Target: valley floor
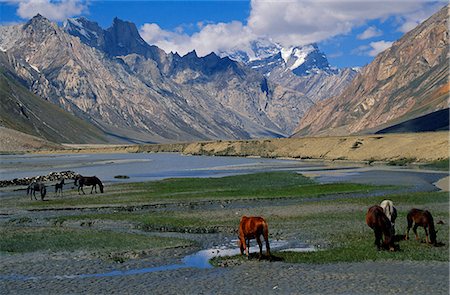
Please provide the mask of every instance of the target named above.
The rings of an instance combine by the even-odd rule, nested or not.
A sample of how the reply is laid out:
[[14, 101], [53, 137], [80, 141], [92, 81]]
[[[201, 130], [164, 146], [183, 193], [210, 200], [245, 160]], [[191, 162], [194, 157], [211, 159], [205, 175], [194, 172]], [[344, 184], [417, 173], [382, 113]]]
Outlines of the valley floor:
[[[384, 182], [400, 172], [387, 170], [383, 173], [360, 172], [362, 177], [352, 179], [360, 183], [320, 183], [292, 172], [275, 172], [206, 179], [176, 179], [139, 183], [110, 185], [104, 194], [79, 196], [74, 190], [66, 191], [64, 197], [49, 196], [49, 201], [31, 201], [28, 196], [3, 196], [0, 208], [1, 239], [0, 244], [0, 294], [143, 294], [224, 294], [249, 293], [321, 294], [449, 294], [448, 245], [449, 196], [447, 192], [440, 192], [431, 184], [446, 176], [448, 172], [436, 173], [405, 170], [405, 177], [399, 179], [398, 185]], [[269, 221], [270, 242], [287, 241], [293, 247], [306, 244], [322, 250], [308, 253], [282, 252], [274, 246], [273, 253], [277, 261], [257, 260], [255, 256], [248, 260], [238, 256], [220, 258], [215, 268], [184, 267], [169, 269], [174, 265], [180, 265], [185, 257], [200, 250], [235, 244], [237, 224], [241, 215], [262, 215]], [[373, 243], [373, 233], [364, 222], [365, 212], [370, 205], [378, 203], [385, 198], [393, 200], [399, 212], [396, 227], [398, 233], [403, 233], [406, 228], [406, 213], [411, 207], [426, 208], [432, 212], [436, 223], [443, 220], [446, 225], [437, 225], [440, 247], [432, 247], [414, 240], [398, 242], [401, 250], [397, 252], [377, 251]], [[165, 266], [166, 270], [154, 271], [148, 268]], [[254, 252], [256, 242], [252, 241], [251, 251]], [[423, 230], [419, 229], [419, 234], [423, 239]]]

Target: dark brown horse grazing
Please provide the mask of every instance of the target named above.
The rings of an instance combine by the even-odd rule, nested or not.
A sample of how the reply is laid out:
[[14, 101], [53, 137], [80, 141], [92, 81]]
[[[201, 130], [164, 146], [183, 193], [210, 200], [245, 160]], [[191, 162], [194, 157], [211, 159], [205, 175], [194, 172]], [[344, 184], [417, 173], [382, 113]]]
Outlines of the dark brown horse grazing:
[[[426, 210], [415, 209], [411, 209], [407, 215], [407, 221], [408, 225], [406, 234], [405, 239], [408, 240], [409, 238], [409, 231], [413, 224], [414, 223], [413, 231], [417, 241], [419, 238], [417, 232], [417, 228], [421, 226], [423, 227], [426, 235], [426, 242], [430, 244], [437, 245], [436, 236], [437, 231], [435, 230], [433, 218], [430, 212]], [[427, 230], [429, 230], [429, 236]]]
[[103, 193], [103, 185], [99, 178], [98, 178], [95, 176], [90, 176], [86, 177], [82, 176], [78, 176], [75, 180], [75, 184], [76, 186], [78, 182], [78, 192], [80, 195], [80, 189], [83, 194], [85, 194], [84, 189], [83, 191], [83, 186], [92, 186], [91, 191], [91, 195], [93, 191], [95, 188], [95, 193], [97, 193], [96, 186], [98, 185], [100, 189], [100, 192]]
[[266, 221], [261, 217], [251, 217], [243, 216], [240, 221], [239, 230], [239, 240], [238, 244], [240, 248], [241, 254], [244, 254], [244, 250], [246, 252], [246, 256], [249, 257], [250, 239], [256, 239], [260, 249], [259, 258], [263, 257], [262, 256], [262, 243], [260, 238], [261, 234], [264, 238], [266, 247], [266, 253], [269, 258], [271, 257], [270, 251], [270, 247], [268, 239], [268, 225]]
[[[369, 227], [373, 229], [375, 236], [375, 244], [378, 250], [385, 248], [385, 249], [389, 248], [390, 252], [395, 250], [393, 242], [392, 230], [391, 221], [387, 218], [381, 206], [375, 205], [368, 209], [366, 216], [366, 222]], [[384, 238], [383, 245], [381, 245], [382, 235]]]
[[55, 195], [57, 196], [59, 191], [60, 196], [64, 195], [63, 194], [63, 187], [65, 183], [64, 181], [65, 181], [63, 177], [60, 182], [55, 184]]
[[41, 200], [45, 200], [44, 199], [46, 195], [46, 189], [45, 184], [39, 181], [33, 181], [27, 188], [27, 195], [30, 194], [31, 201], [32, 200], [34, 195], [34, 199], [37, 200], [36, 195], [35, 196], [36, 191], [39, 191], [41, 196]]

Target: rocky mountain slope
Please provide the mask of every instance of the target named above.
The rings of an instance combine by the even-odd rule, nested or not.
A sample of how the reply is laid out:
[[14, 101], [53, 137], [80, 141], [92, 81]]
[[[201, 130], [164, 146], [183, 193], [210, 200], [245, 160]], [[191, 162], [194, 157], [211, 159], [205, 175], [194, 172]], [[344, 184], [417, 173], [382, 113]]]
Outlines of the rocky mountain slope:
[[[15, 64], [17, 68], [21, 69], [22, 65], [12, 57], [1, 51], [0, 54], [0, 125], [5, 127], [10, 128], [54, 142], [73, 143], [95, 142], [99, 143], [106, 142], [106, 138], [101, 130], [95, 126], [63, 110], [57, 106], [39, 97], [32, 93], [22, 85], [19, 77], [15, 74], [13, 69], [9, 64]], [[37, 78], [38, 74], [31, 68], [26, 69], [22, 68], [26, 72], [33, 73]]]
[[261, 74], [226, 57], [222, 58], [214, 54], [200, 58], [193, 52], [182, 57], [176, 54], [166, 54], [157, 47], [149, 45], [140, 37], [134, 24], [115, 19], [111, 28], [104, 30], [96, 24], [85, 19], [68, 20], [62, 29], [38, 14], [24, 25], [0, 26], [0, 47], [14, 58], [15, 62], [10, 65], [28, 88], [36, 94], [104, 130], [110, 140], [138, 142], [158, 142], [213, 139], [234, 139], [260, 137], [279, 137], [289, 134], [298, 123], [299, 109], [306, 109], [314, 103], [301, 93], [269, 81]]
[[341, 95], [322, 101], [308, 111], [297, 128], [295, 136], [314, 135], [333, 135], [355, 133], [373, 132], [391, 125], [448, 107], [449, 81], [448, 83], [449, 61], [448, 41], [449, 37], [448, 24], [448, 5], [416, 28], [406, 34], [388, 49], [378, 55], [373, 62], [366, 66]]

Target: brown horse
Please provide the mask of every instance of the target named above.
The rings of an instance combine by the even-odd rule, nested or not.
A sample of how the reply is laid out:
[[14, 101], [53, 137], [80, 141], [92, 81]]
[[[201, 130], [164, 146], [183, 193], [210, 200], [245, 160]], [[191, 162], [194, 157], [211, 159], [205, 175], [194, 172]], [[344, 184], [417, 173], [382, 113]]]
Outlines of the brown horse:
[[[426, 235], [426, 242], [430, 244], [437, 245], [436, 236], [437, 231], [435, 230], [433, 218], [430, 212], [426, 210], [415, 209], [411, 209], [407, 215], [407, 221], [408, 225], [405, 239], [408, 240], [409, 238], [409, 231], [414, 224], [413, 231], [417, 241], [419, 238], [417, 233], [417, 229], [420, 225], [423, 227]], [[427, 227], [429, 231], [429, 236], [428, 234]]]
[[85, 177], [80, 175], [75, 178], [75, 185], [79, 184], [78, 185], [78, 192], [80, 195], [80, 189], [83, 194], [85, 194], [83, 187], [84, 186], [92, 186], [91, 191], [91, 195], [93, 191], [95, 188], [95, 193], [97, 193], [96, 186], [98, 185], [100, 189], [100, 192], [103, 193], [103, 185], [99, 178], [95, 176], [89, 176]]
[[249, 257], [250, 239], [256, 239], [260, 250], [259, 257], [261, 260], [262, 254], [262, 243], [260, 238], [261, 234], [264, 238], [266, 247], [266, 253], [269, 258], [271, 257], [270, 251], [270, 247], [268, 237], [268, 225], [264, 218], [260, 217], [251, 217], [243, 216], [240, 221], [239, 230], [239, 240], [238, 244], [242, 255], [246, 252], [247, 259]]
[[[385, 248], [389, 248], [390, 252], [395, 250], [393, 242], [392, 228], [391, 221], [387, 217], [381, 207], [376, 204], [368, 209], [366, 216], [366, 222], [369, 227], [373, 229], [375, 236], [375, 244], [378, 250]], [[383, 245], [381, 245], [382, 235], [384, 238]]]

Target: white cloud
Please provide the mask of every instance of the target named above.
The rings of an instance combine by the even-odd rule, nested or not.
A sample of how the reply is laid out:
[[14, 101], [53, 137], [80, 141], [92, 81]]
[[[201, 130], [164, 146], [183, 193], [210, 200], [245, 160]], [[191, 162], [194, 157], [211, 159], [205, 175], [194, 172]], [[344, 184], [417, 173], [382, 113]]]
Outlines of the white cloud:
[[398, 31], [405, 33], [413, 29], [422, 22], [428, 18], [439, 9], [442, 7], [442, 2], [438, 2], [428, 6], [424, 6], [423, 9], [415, 11], [402, 15], [397, 16], [397, 20], [399, 24]]
[[[266, 37], [287, 47], [323, 41], [337, 35], [348, 34], [353, 28], [358, 27], [374, 19], [386, 19], [392, 16], [397, 18], [399, 29], [404, 31], [434, 13], [443, 2], [431, 5], [427, 0], [367, 1], [357, 0], [286, 0], [277, 2], [264, 0], [252, 0], [250, 14], [246, 24], [236, 21], [225, 23], [212, 24], [208, 22], [200, 22], [196, 24], [200, 31], [191, 35], [185, 34], [183, 30], [173, 31], [162, 30], [157, 24], [146, 24], [141, 27], [141, 33], [144, 39], [151, 44], [157, 45], [166, 51], [176, 51], [182, 55], [195, 49], [200, 56], [205, 55], [213, 51], [217, 52], [239, 47], [244, 50], [250, 48], [250, 42], [259, 38]], [[371, 27], [358, 36], [361, 40], [382, 35], [381, 31], [375, 27]], [[366, 49], [365, 54], [369, 54], [376, 51], [375, 46], [380, 47], [382, 43], [371, 45], [370, 53]]]
[[369, 26], [365, 31], [358, 35], [357, 34], [357, 39], [362, 40], [370, 39], [371, 38], [380, 36], [384, 33], [382, 31], [378, 29], [374, 26]]
[[253, 0], [251, 4], [251, 13], [248, 21], [248, 25], [256, 35], [262, 34], [271, 36], [274, 39], [286, 46], [319, 42], [334, 36], [349, 33], [352, 29], [365, 23], [369, 20], [378, 19], [384, 19], [391, 16], [402, 15], [411, 15], [423, 9], [428, 3], [420, 0], [414, 1], [370, 1], [329, 0], [325, 1], [303, 0], [290, 0], [277, 2], [260, 0]]
[[382, 40], [383, 41], [370, 42], [369, 45], [362, 45], [355, 49], [351, 52], [353, 54], [360, 55], [375, 56], [381, 52], [392, 46], [394, 42], [390, 41], [386, 41]]
[[249, 47], [249, 42], [257, 38], [248, 27], [244, 26], [241, 22], [234, 21], [229, 23], [208, 24], [204, 25], [203, 23], [200, 31], [190, 36], [181, 32], [172, 32], [161, 29], [157, 24], [145, 24], [140, 29], [141, 36], [149, 43], [156, 45], [168, 52], [177, 52], [183, 55], [195, 49], [198, 55], [203, 56], [213, 52], [218, 52], [231, 49], [236, 47], [241, 48]]
[[368, 55], [371, 56], [375, 56], [381, 52], [392, 46], [393, 42], [389, 41], [379, 41], [375, 42], [371, 42], [370, 45], [371, 49], [368, 51]]
[[56, 21], [62, 21], [70, 17], [76, 16], [82, 14], [87, 8], [85, 1], [79, 0], [63, 0], [59, 1], [43, 0], [14, 0], [9, 1], [18, 5], [17, 12], [16, 10], [17, 15], [23, 18], [27, 19], [32, 17], [39, 13], [44, 16], [51, 20]]

